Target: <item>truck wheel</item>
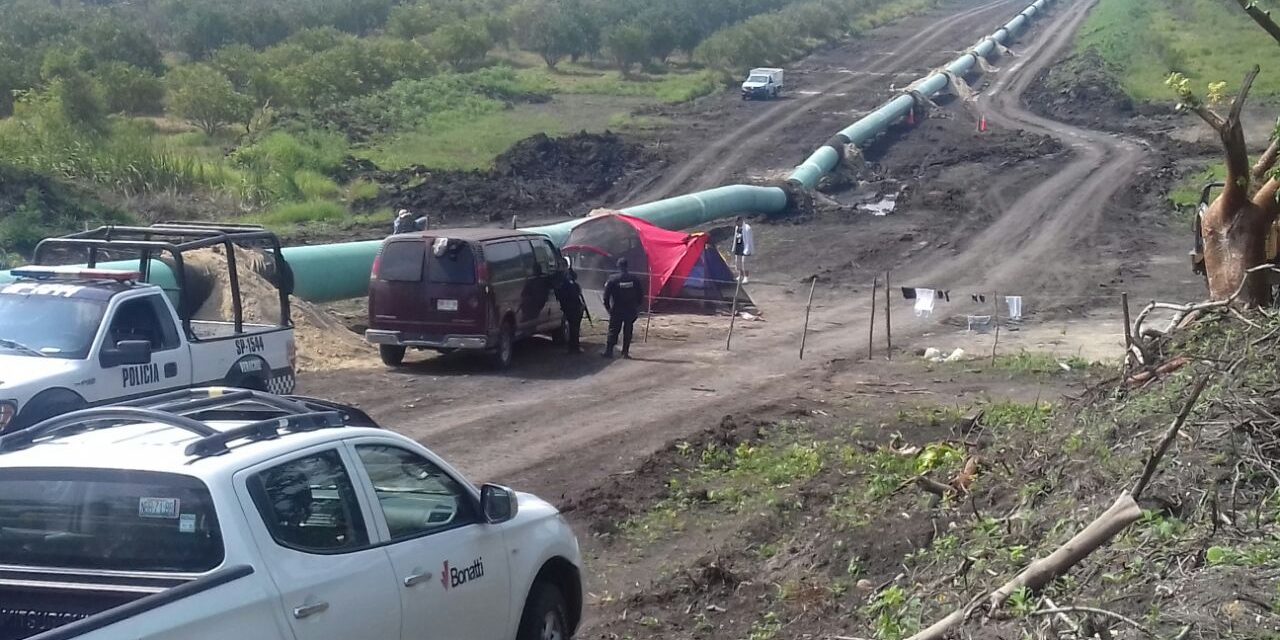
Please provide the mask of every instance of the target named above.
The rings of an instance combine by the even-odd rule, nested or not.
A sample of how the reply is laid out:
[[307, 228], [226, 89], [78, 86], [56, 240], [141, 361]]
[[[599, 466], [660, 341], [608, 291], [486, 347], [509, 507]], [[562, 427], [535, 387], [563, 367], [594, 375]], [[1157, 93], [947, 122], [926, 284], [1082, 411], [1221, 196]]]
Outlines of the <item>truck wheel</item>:
[[402, 364], [406, 351], [406, 347], [394, 345], [379, 345], [379, 352], [381, 360], [385, 365], [393, 367], [398, 367]]
[[514, 333], [514, 329], [510, 322], [504, 322], [501, 329], [497, 346], [492, 357], [494, 367], [498, 369], [505, 369], [509, 367], [513, 359], [514, 344], [515, 340]]
[[523, 613], [516, 640], [570, 640], [566, 602], [558, 587], [546, 582], [537, 582], [533, 587]]
[[73, 392], [63, 389], [53, 389], [41, 393], [34, 397], [22, 410], [14, 424], [6, 431], [14, 431], [32, 426], [42, 421], [87, 407], [85, 400]]

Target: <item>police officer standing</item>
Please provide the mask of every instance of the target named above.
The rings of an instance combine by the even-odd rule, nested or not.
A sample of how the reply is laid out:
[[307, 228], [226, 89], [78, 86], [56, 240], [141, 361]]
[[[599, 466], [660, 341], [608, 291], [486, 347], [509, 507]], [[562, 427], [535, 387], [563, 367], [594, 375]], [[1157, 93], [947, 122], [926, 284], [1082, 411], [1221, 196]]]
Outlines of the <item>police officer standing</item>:
[[612, 359], [614, 349], [618, 342], [619, 332], [622, 332], [622, 357], [631, 359], [629, 351], [632, 340], [634, 326], [645, 295], [644, 289], [640, 279], [630, 273], [627, 258], [620, 258], [617, 263], [618, 272], [611, 276], [605, 284], [603, 299], [604, 305], [610, 316], [607, 346], [601, 356]]
[[580, 346], [580, 327], [585, 310], [581, 287], [576, 279], [576, 273], [570, 268], [563, 273], [555, 290], [555, 294], [567, 323], [568, 332], [567, 339], [567, 345], [569, 353], [580, 353], [582, 350]]

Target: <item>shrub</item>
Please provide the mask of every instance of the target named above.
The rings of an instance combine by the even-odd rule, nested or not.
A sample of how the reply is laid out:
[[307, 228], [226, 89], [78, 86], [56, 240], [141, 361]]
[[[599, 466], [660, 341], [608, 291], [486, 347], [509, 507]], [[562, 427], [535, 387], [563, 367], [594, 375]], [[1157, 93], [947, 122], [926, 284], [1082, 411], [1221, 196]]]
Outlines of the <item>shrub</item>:
[[121, 113], [141, 115], [149, 115], [162, 113], [165, 94], [163, 83], [161, 79], [141, 69], [118, 61], [97, 66], [95, 73], [101, 87], [107, 110], [112, 113]]
[[310, 170], [300, 169], [293, 174], [292, 179], [298, 193], [304, 200], [312, 201], [319, 200], [327, 200], [337, 198], [340, 192], [338, 185], [330, 178]]

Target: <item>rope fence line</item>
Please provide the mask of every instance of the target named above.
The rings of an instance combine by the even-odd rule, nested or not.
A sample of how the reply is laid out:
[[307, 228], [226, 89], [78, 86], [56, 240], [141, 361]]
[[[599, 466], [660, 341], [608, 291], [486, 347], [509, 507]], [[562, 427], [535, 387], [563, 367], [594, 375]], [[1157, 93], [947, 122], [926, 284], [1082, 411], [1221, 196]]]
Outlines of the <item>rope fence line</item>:
[[[906, 314], [912, 323], [927, 321], [937, 315], [937, 325], [953, 327], [970, 335], [996, 334], [989, 354], [993, 364], [999, 356], [1000, 346], [1008, 344], [1008, 336], [1001, 333], [1002, 329], [1014, 333], [1029, 326], [1055, 327], [1061, 321], [1064, 336], [1073, 316], [1088, 317], [1096, 307], [1115, 304], [1118, 317], [1128, 313], [1129, 298], [1145, 299], [1122, 291], [1087, 294], [1060, 294], [1038, 290], [1029, 295], [1009, 295], [993, 288], [983, 291], [974, 286], [940, 290], [952, 295], [935, 298], [929, 310], [912, 314], [917, 300], [899, 296], [903, 287], [890, 286], [890, 273], [866, 286], [872, 306], [868, 315], [867, 358], [875, 357], [876, 321], [883, 322], [884, 357], [891, 361], [895, 353], [892, 337], [895, 305]], [[644, 332], [646, 342], [653, 316], [665, 314], [662, 307], [669, 303], [712, 309], [721, 318], [727, 309], [730, 315], [724, 349], [732, 350], [735, 329], [739, 315], [748, 320], [765, 319], [753, 306], [749, 314], [740, 311], [744, 302], [742, 283], [736, 280], [715, 280], [711, 282], [734, 286], [734, 297], [727, 299], [712, 299], [659, 295], [649, 297]], [[806, 303], [801, 297], [806, 294], [799, 290], [794, 304], [787, 307], [805, 318], [797, 340], [799, 359], [804, 359], [812, 321], [822, 325], [846, 326], [848, 322], [834, 322], [812, 313], [826, 306], [815, 294], [819, 289], [819, 278], [810, 278], [802, 282], [810, 285]], [[1089, 309], [1070, 309], [1071, 303], [1088, 303]], [[1045, 312], [1059, 314], [1065, 310], [1068, 316], [1036, 317]], [[1010, 307], [1008, 298], [1021, 298], [1018, 307]], [[854, 296], [841, 289], [834, 293], [852, 300]], [[632, 271], [635, 276], [645, 277], [652, 274]], [[614, 271], [583, 269], [608, 274]], [[796, 283], [785, 286], [798, 288]], [[766, 282], [762, 286], [775, 286]]]

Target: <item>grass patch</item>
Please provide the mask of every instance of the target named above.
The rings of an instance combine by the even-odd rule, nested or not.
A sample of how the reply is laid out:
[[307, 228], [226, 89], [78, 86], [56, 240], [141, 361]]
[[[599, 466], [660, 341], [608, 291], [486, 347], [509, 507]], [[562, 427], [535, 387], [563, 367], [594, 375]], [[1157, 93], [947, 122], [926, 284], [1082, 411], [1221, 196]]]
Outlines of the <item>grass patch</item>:
[[[1101, 0], [1080, 30], [1076, 45], [1078, 50], [1093, 49], [1118, 70], [1123, 89], [1134, 99], [1149, 102], [1171, 102], [1175, 95], [1164, 83], [1171, 71], [1182, 72], [1201, 92], [1209, 82], [1227, 81], [1234, 91], [1250, 64], [1275, 57], [1277, 44], [1233, 4], [1211, 0]], [[1254, 85], [1252, 97], [1280, 97], [1280, 74], [1262, 74]], [[1258, 0], [1265, 9], [1280, 8], [1275, 0]]]
[[518, 141], [539, 133], [555, 136], [564, 135], [572, 131], [572, 124], [548, 115], [534, 115], [511, 112], [500, 112], [472, 118], [458, 118], [417, 129], [385, 140], [373, 148], [358, 151], [357, 155], [369, 159], [383, 169], [395, 170], [417, 165], [438, 169], [481, 170], [489, 168], [495, 158]]
[[275, 229], [288, 226], [319, 222], [331, 222], [347, 218], [347, 210], [340, 204], [335, 202], [321, 201], [293, 203], [279, 205], [264, 213], [248, 217], [247, 220]]
[[1034, 376], [1057, 375], [1086, 371], [1095, 364], [1078, 356], [1072, 356], [1062, 357], [1042, 352], [1033, 352], [1024, 350], [1016, 354], [1003, 354], [996, 357], [994, 369], [1008, 372], [1014, 375]]
[[607, 72], [555, 73], [545, 69], [531, 69], [520, 72], [531, 83], [551, 85], [556, 93], [624, 97], [646, 97], [670, 104], [682, 103], [715, 93], [727, 86], [728, 79], [723, 73], [707, 70], [688, 72], [673, 72], [660, 75], [635, 75], [624, 78], [619, 72]]
[[1207, 183], [1224, 181], [1226, 172], [1225, 164], [1215, 164], [1197, 173], [1187, 176], [1182, 180], [1168, 193], [1167, 198], [1174, 209], [1175, 220], [1190, 223], [1199, 204], [1202, 189]]
[[660, 130], [669, 126], [674, 122], [670, 118], [659, 116], [636, 115], [629, 113], [620, 113], [609, 117], [608, 126], [610, 130], [625, 132], [644, 132]]

